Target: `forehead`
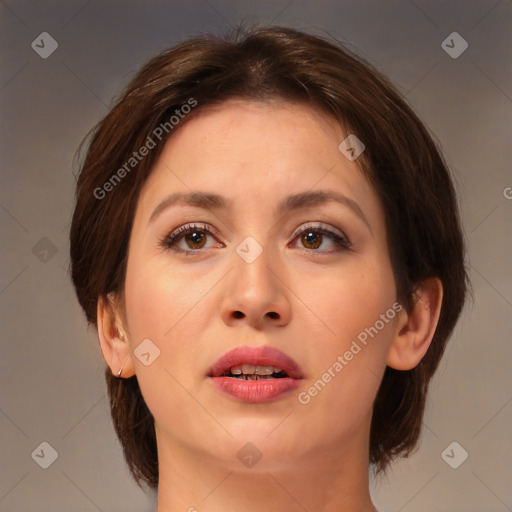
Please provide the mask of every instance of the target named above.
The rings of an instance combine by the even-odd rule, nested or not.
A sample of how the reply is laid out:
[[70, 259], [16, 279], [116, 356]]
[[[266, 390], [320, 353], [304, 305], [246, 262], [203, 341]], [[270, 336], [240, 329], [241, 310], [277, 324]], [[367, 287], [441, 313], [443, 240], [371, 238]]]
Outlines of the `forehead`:
[[167, 141], [140, 195], [137, 216], [149, 218], [154, 207], [166, 196], [174, 192], [188, 193], [197, 190], [213, 192], [227, 197], [234, 206], [255, 211], [268, 210], [268, 206], [280, 203], [284, 195], [319, 190], [331, 190], [342, 194], [357, 202], [369, 217], [377, 218], [382, 214], [377, 194], [364, 176], [356, 161], [349, 161], [337, 148], [348, 134], [333, 118], [309, 105], [280, 101], [262, 102], [243, 100], [231, 100], [221, 104], [200, 110], [178, 128]]

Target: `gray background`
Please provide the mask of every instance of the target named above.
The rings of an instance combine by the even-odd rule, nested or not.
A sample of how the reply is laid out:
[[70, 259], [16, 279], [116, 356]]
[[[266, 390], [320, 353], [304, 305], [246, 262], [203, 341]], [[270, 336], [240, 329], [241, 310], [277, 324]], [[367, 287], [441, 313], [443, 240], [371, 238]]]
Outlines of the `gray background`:
[[[470, 270], [475, 296], [474, 304], [467, 307], [454, 333], [431, 390], [421, 447], [414, 456], [395, 465], [388, 475], [371, 488], [380, 511], [512, 511], [511, 461], [512, 388], [511, 384], [512, 224], [512, 176], [510, 161], [512, 89], [511, 78], [511, 34], [512, 4], [511, 0], [451, 1], [410, 0], [376, 1], [239, 1], [223, 0], [102, 2], [98, 1], [7, 1], [0, 1], [1, 74], [0, 78], [1, 150], [0, 226], [2, 237], [0, 292], [1, 320], [0, 397], [0, 512], [152, 511], [156, 498], [139, 490], [129, 476], [111, 424], [103, 377], [104, 364], [94, 330], [87, 330], [68, 277], [68, 229], [73, 203], [74, 179], [73, 153], [86, 132], [107, 112], [114, 96], [143, 62], [162, 49], [202, 31], [218, 32], [241, 20], [288, 25], [325, 35], [325, 30], [348, 45], [390, 77], [436, 136], [456, 177], [470, 254]], [[469, 458], [455, 470], [440, 457], [444, 449], [455, 440], [469, 453]], [[30, 455], [45, 440], [58, 451], [58, 459], [47, 469], [42, 469]], [[440, 45], [455, 30], [469, 43], [468, 50], [453, 60]], [[58, 42], [58, 49], [45, 60], [30, 45], [45, 30]], [[451, 459], [461, 456], [458, 447]]]

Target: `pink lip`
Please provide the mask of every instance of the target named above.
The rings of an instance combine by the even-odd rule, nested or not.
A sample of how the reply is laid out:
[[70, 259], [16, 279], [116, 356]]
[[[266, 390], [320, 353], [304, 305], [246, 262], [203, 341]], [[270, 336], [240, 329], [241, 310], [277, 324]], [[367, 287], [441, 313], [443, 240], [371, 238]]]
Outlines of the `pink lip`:
[[256, 347], [245, 346], [236, 348], [226, 353], [217, 360], [211, 368], [208, 375], [214, 377], [219, 376], [229, 371], [231, 367], [244, 364], [253, 365], [272, 366], [280, 368], [286, 372], [291, 377], [297, 379], [303, 378], [302, 372], [298, 364], [290, 357], [276, 348], [266, 345], [262, 346]]
[[[236, 348], [228, 352], [219, 358], [210, 369], [208, 375], [219, 390], [234, 399], [248, 403], [264, 403], [272, 401], [295, 389], [299, 386], [299, 380], [304, 378], [301, 368], [294, 360], [279, 350], [269, 346], [251, 347], [246, 346]], [[231, 377], [221, 376], [235, 366], [244, 365], [242, 364], [272, 366], [280, 368], [287, 373], [289, 377], [275, 379], [253, 380], [241, 380]]]

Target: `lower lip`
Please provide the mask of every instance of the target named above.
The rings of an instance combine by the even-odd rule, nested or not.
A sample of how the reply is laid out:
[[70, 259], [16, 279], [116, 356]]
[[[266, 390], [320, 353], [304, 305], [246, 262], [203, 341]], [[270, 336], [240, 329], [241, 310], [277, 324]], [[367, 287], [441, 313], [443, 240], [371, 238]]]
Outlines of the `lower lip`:
[[252, 404], [263, 403], [274, 401], [298, 387], [299, 383], [298, 379], [288, 378], [253, 380], [245, 380], [222, 376], [218, 377], [210, 377], [214, 384], [221, 392], [239, 401]]

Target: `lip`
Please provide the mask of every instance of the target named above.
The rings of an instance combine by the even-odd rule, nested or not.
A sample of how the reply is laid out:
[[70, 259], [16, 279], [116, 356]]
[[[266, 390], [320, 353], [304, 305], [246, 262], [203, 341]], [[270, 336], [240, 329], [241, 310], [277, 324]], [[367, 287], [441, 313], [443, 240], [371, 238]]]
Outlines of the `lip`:
[[245, 364], [252, 365], [273, 366], [283, 369], [291, 378], [298, 379], [302, 379], [303, 375], [302, 371], [298, 364], [289, 356], [277, 349], [267, 345], [256, 347], [243, 346], [236, 348], [226, 353], [219, 358], [210, 369], [208, 376], [217, 377], [230, 370], [231, 367]]
[[[274, 401], [298, 387], [300, 380], [304, 378], [301, 368], [293, 359], [278, 349], [267, 346], [253, 347], [245, 346], [236, 348], [226, 353], [215, 362], [208, 372], [208, 376], [219, 391], [228, 396], [242, 402], [255, 404]], [[231, 377], [221, 376], [234, 366], [238, 366], [243, 364], [279, 367], [290, 376], [276, 379], [248, 380], [242, 380]]]

